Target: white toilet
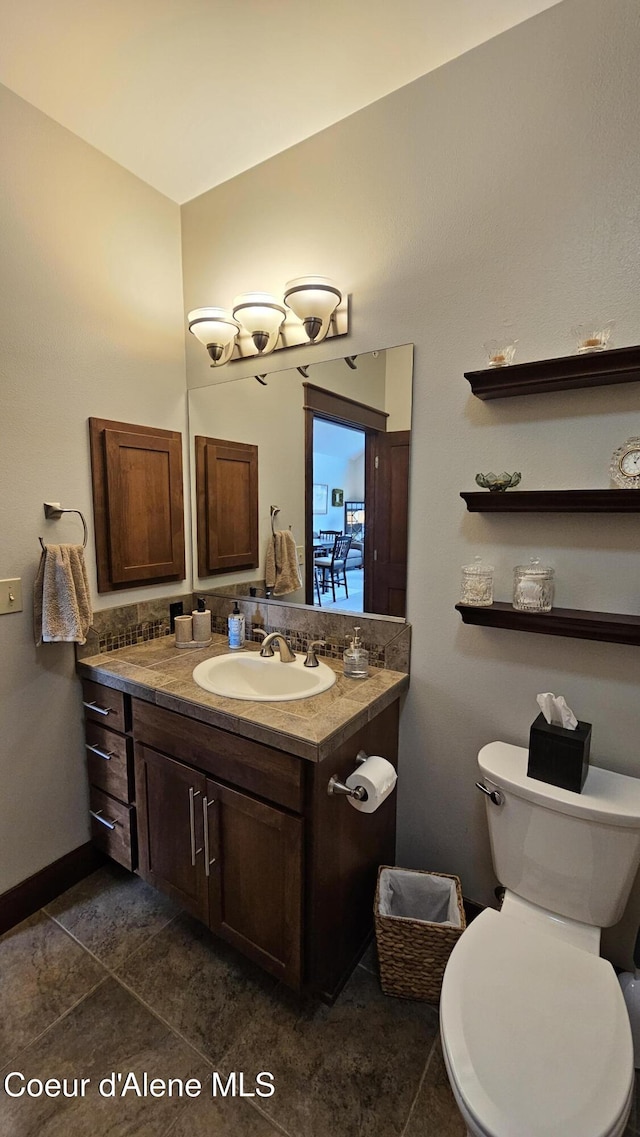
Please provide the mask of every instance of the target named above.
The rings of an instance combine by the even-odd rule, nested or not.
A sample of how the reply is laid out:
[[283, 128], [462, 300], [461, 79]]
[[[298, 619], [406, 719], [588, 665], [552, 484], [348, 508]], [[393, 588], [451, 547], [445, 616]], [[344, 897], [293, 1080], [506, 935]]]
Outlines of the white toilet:
[[506, 890], [501, 912], [486, 908], [470, 925], [454, 947], [443, 980], [440, 1013], [443, 1054], [453, 1093], [470, 1137], [619, 1137], [625, 1130], [634, 1092], [634, 1064], [631, 1031], [624, 1001], [613, 967], [599, 956], [600, 929], [620, 920], [640, 859], [640, 780], [591, 767], [581, 795], [527, 777], [528, 750], [496, 741], [484, 747], [479, 755], [495, 871]]

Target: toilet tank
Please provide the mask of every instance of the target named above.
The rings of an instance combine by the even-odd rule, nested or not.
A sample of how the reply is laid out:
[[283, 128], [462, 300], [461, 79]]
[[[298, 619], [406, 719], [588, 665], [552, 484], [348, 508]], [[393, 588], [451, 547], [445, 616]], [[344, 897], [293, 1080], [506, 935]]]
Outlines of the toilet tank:
[[612, 926], [621, 918], [640, 860], [640, 780], [591, 766], [581, 794], [574, 793], [527, 776], [528, 750], [501, 742], [493, 742], [482, 748], [478, 756], [482, 780], [489, 790], [500, 789], [504, 804], [496, 806], [489, 797], [485, 797], [494, 868], [499, 881], [512, 892], [547, 910], [596, 927]]

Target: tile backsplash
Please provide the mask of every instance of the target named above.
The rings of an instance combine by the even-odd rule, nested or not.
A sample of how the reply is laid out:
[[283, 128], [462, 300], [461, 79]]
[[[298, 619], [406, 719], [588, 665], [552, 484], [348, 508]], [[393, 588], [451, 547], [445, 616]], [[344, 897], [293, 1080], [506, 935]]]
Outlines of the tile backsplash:
[[[247, 638], [259, 640], [253, 629], [262, 628], [267, 632], [282, 631], [295, 651], [304, 652], [312, 640], [324, 640], [326, 646], [318, 650], [319, 655], [341, 660], [346, 642], [345, 638], [358, 624], [363, 645], [369, 650], [371, 667], [384, 667], [404, 673], [409, 671], [411, 632], [410, 625], [393, 620], [361, 614], [352, 614], [291, 605], [258, 597], [249, 599], [238, 596], [238, 604], [246, 620]], [[181, 600], [186, 614], [196, 606], [193, 594], [182, 594], [97, 611], [85, 645], [76, 645], [77, 657], [82, 658], [170, 635], [169, 605]], [[234, 600], [229, 594], [219, 595], [213, 592], [200, 591], [197, 596], [205, 596], [212, 613], [213, 632], [224, 635], [227, 631], [227, 617], [232, 611]]]

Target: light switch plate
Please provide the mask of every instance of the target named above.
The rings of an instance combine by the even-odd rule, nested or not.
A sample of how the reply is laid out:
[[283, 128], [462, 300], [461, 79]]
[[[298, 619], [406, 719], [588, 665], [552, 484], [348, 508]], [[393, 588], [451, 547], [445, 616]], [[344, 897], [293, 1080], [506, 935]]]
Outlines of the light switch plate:
[[298, 565], [304, 565], [304, 546], [296, 546], [296, 549]]
[[6, 614], [12, 612], [19, 612], [23, 610], [22, 597], [22, 583], [20, 578], [0, 580], [0, 614]]

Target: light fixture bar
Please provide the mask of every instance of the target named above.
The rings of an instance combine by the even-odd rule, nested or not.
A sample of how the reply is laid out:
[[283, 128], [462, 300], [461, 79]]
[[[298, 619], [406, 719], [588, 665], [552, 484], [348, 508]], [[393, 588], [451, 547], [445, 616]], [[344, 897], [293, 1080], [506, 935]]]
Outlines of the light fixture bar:
[[[311, 346], [307, 332], [302, 321], [291, 311], [287, 308], [287, 314], [281, 327], [277, 344], [273, 350], [277, 351], [305, 345]], [[350, 311], [350, 297], [345, 295], [331, 317], [328, 333], [323, 339], [330, 339], [346, 335], [349, 331]], [[250, 335], [242, 330], [237, 337], [233, 353], [229, 362], [233, 363], [243, 359], [257, 357], [259, 353]]]

